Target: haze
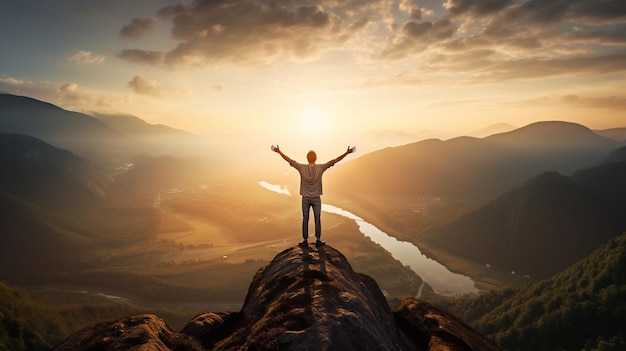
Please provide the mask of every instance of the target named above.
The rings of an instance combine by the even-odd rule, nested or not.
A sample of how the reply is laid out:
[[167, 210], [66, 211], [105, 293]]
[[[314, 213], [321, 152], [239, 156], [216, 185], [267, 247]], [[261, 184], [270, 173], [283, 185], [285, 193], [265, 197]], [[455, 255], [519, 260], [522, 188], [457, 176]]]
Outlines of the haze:
[[[624, 126], [626, 52], [624, 40], [626, 18], [623, 1], [578, 0], [559, 2], [497, 0], [305, 1], [291, 2], [249, 1], [197, 1], [185, 2], [144, 0], [95, 2], [84, 0], [60, 1], [10, 0], [0, 3], [0, 22], [2, 26], [0, 68], [0, 91], [37, 98], [73, 111], [132, 114], [153, 124], [164, 124], [203, 136], [208, 139], [236, 142], [237, 150], [267, 148], [274, 142], [298, 155], [317, 147], [321, 158], [333, 157], [349, 144], [359, 144], [361, 152], [402, 141], [467, 134], [498, 122], [520, 127], [539, 120], [561, 120], [583, 124], [595, 130]], [[375, 137], [384, 135], [405, 137], [390, 141]]]

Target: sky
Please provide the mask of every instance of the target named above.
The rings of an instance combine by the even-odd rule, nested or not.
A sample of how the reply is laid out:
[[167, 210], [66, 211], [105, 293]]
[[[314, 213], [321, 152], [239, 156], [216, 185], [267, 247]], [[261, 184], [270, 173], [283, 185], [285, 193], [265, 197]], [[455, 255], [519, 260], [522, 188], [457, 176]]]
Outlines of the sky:
[[626, 0], [307, 0], [193, 0], [184, 2], [167, 0], [4, 0], [0, 2], [0, 91], [37, 98], [73, 111], [135, 115], [152, 124], [164, 124], [211, 138], [254, 140], [291, 147], [311, 148], [308, 144], [325, 144], [337, 151], [347, 145], [382, 136], [410, 137], [462, 135], [501, 122], [518, 128], [540, 120], [559, 120], [579, 123], [595, 130], [626, 126]]

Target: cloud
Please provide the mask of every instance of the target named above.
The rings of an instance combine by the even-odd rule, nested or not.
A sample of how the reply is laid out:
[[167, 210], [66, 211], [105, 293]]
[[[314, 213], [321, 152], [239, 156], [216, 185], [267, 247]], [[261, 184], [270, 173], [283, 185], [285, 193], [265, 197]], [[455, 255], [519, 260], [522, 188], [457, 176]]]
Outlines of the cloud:
[[399, 5], [399, 9], [409, 15], [410, 20], [421, 20], [425, 16], [433, 14], [433, 11], [425, 8], [420, 8], [414, 0], [401, 0]]
[[40, 96], [54, 94], [56, 87], [52, 83], [46, 82], [41, 82], [23, 79], [2, 75], [0, 75], [0, 91], [2, 91], [17, 95], [34, 96]]
[[573, 108], [586, 108], [608, 110], [623, 111], [626, 107], [626, 96], [611, 95], [599, 96], [596, 94], [566, 94], [560, 95], [540, 96], [528, 99], [510, 102], [509, 105], [520, 106], [535, 106], [539, 105], [550, 106], [567, 106]]
[[94, 55], [91, 51], [75, 50], [69, 57], [68, 55], [68, 60], [76, 62], [80, 64], [99, 64], [105, 62], [105, 57], [101, 55]]
[[87, 105], [92, 111], [95, 107], [104, 111], [111, 110], [119, 107], [120, 103], [117, 97], [83, 90], [75, 83], [64, 83], [62, 84], [44, 81], [35, 81], [0, 75], [0, 91], [5, 91], [11, 94], [26, 96], [52, 103], [66, 109], [74, 111], [83, 111]]
[[156, 18], [134, 18], [130, 24], [126, 25], [121, 28], [119, 33], [122, 38], [127, 39], [140, 39], [147, 34], [153, 31], [156, 27]]
[[147, 80], [137, 74], [128, 84], [128, 87], [132, 89], [135, 93], [145, 95], [160, 95], [161, 91], [158, 84], [156, 80]]
[[[443, 6], [430, 8], [422, 7], [429, 3], [418, 0], [316, 0], [296, 1], [260, 0], [192, 0], [162, 7], [156, 15], [172, 24], [171, 34], [177, 45], [165, 50], [155, 51], [136, 49], [122, 50], [116, 56], [131, 62], [171, 68], [180, 67], [200, 67], [208, 65], [272, 65], [285, 58], [298, 62], [314, 60], [331, 51], [351, 51], [356, 63], [376, 67], [383, 67], [390, 62], [407, 64], [406, 72], [390, 77], [373, 78], [365, 84], [428, 84], [442, 77], [454, 76], [458, 84], [491, 83], [500, 80], [529, 79], [582, 74], [621, 72], [624, 65], [619, 61], [626, 52], [626, 2], [622, 0], [554, 0], [445, 0], [438, 3]], [[125, 27], [141, 27], [138, 20]]]
[[440, 45], [449, 39], [453, 37], [457, 29], [453, 23], [448, 18], [442, 18], [433, 22], [427, 21], [423, 22], [409, 21], [407, 22], [395, 32], [393, 36], [390, 36], [384, 49], [380, 51], [378, 58], [384, 61], [394, 61], [404, 59], [425, 51], [430, 47], [434, 45]]
[[65, 94], [77, 92], [78, 86], [76, 83], [66, 83], [68, 84], [64, 84], [59, 87], [59, 91], [61, 94]]
[[[298, 61], [304, 61], [316, 58], [325, 52], [340, 47], [364, 26], [363, 18], [348, 19], [341, 12], [342, 1], [337, 4], [321, 1], [298, 2], [286, 1], [273, 1], [197, 0], [188, 4], [179, 4], [162, 8], [157, 14], [172, 21], [172, 36], [180, 43], [164, 55], [164, 62], [173, 65], [187, 65], [198, 66], [211, 64], [230, 63], [245, 65], [267, 65], [284, 55]], [[353, 7], [361, 8], [360, 1], [356, 1]]]
[[513, 2], [513, 0], [447, 0], [443, 5], [446, 10], [453, 15], [470, 14], [480, 16], [487, 15], [502, 10]]
[[149, 51], [133, 49], [122, 50], [117, 56], [125, 60], [136, 63], [143, 64], [156, 65], [161, 64], [164, 56], [162, 52], [154, 51]]
[[526, 59], [522, 58], [518, 59], [502, 61], [493, 61], [491, 68], [482, 75], [481, 79], [488, 81], [498, 81], [516, 79], [533, 79], [560, 76], [574, 76], [626, 72], [626, 54], [612, 54], [614, 55], [582, 56], [563, 58], [546, 59], [532, 58]]
[[[415, 69], [390, 79], [406, 82], [430, 80], [425, 75], [464, 73], [463, 80], [467, 82], [539, 78], [597, 72], [603, 73], [623, 71], [623, 64], [618, 61], [626, 54], [626, 3], [622, 0], [609, 0], [605, 1], [585, 0], [552, 1], [534, 0], [518, 1], [508, 0], [446, 0], [443, 5], [444, 11], [428, 15], [428, 21], [418, 15], [400, 23], [394, 22], [384, 45], [373, 58], [382, 61], [412, 61]], [[399, 9], [407, 13], [415, 6], [414, 1], [402, 0]], [[471, 61], [474, 54], [488, 52], [490, 56]], [[418, 74], [423, 75], [419, 78], [411, 77]], [[603, 65], [597, 68], [594, 64]]]

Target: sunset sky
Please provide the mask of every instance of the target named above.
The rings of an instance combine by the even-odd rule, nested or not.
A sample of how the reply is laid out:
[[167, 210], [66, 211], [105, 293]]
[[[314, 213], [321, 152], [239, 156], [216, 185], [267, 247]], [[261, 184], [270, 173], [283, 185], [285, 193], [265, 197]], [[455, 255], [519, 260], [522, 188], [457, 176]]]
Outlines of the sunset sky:
[[4, 0], [0, 2], [0, 91], [37, 98], [76, 111], [133, 114], [151, 123], [161, 123], [202, 135], [262, 135], [270, 142], [296, 143], [310, 137], [344, 146], [363, 135], [403, 133], [416, 136], [424, 130], [457, 135], [503, 122], [518, 127], [540, 120], [561, 120], [581, 123], [595, 130], [626, 126], [626, 0], [378, 0], [260, 1], [200, 0], [184, 2], [164, 0]]

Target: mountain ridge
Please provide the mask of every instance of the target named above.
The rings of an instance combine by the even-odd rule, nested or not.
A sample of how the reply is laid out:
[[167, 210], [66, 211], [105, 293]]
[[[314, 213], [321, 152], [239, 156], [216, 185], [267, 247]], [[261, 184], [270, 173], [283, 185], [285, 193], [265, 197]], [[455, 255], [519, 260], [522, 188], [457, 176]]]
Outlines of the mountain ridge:
[[599, 136], [584, 126], [567, 122], [552, 121], [536, 123], [508, 132], [493, 135], [482, 139], [464, 136], [446, 140], [431, 139], [401, 146], [382, 149], [362, 156], [341, 166], [326, 183], [327, 189], [348, 197], [352, 193], [427, 196], [463, 199], [488, 199], [498, 195], [528, 178], [547, 171], [556, 171], [567, 174], [595, 164], [610, 151], [620, 146], [619, 142]]
[[96, 140], [114, 137], [114, 131], [106, 125], [97, 119], [82, 113], [65, 110], [56, 105], [28, 97], [8, 94], [0, 94], [0, 132], [29, 135], [65, 148], [71, 147], [80, 150], [79, 145], [92, 143]]
[[0, 190], [6, 193], [28, 198], [36, 203], [46, 203], [64, 209], [71, 207], [81, 207], [105, 197], [107, 189], [113, 184], [112, 178], [85, 159], [78, 156], [69, 151], [55, 147], [37, 138], [25, 135], [9, 133], [0, 133], [0, 163], [3, 167], [0, 171]]
[[595, 166], [581, 170], [568, 177], [556, 172], [545, 172], [504, 193], [493, 201], [451, 222], [427, 231], [423, 237], [429, 243], [471, 260], [502, 269], [530, 275], [534, 278], [544, 278], [561, 271], [588, 254], [593, 250], [626, 229], [626, 220], [622, 219], [626, 208], [622, 200], [626, 195], [626, 163], [622, 158], [626, 147], [613, 151], [605, 161]]
[[0, 94], [0, 132], [28, 135], [96, 161], [108, 162], [112, 159], [118, 159], [141, 153], [164, 154], [201, 154], [206, 142], [197, 135], [163, 125], [152, 125], [135, 116], [129, 115], [110, 115], [97, 113], [93, 116], [83, 113], [66, 110], [53, 104], [28, 97], [8, 94]]
[[150, 134], [167, 135], [185, 137], [196, 137], [195, 135], [184, 130], [173, 128], [163, 124], [151, 124], [136, 116], [128, 114], [114, 114], [92, 113], [92, 116], [105, 124], [125, 134]]

